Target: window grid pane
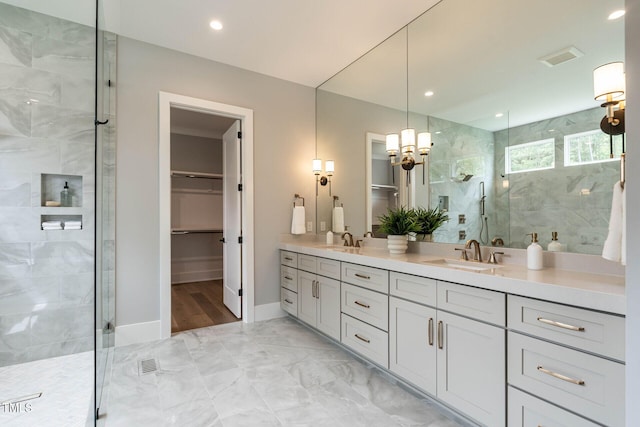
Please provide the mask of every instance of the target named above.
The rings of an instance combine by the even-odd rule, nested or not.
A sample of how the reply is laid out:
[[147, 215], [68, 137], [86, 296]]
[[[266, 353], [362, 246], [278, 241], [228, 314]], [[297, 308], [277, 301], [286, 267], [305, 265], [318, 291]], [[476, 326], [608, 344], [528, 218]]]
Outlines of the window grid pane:
[[543, 140], [511, 146], [505, 148], [505, 167], [506, 173], [518, 173], [555, 168], [555, 140], [551, 138]]
[[564, 137], [565, 166], [571, 166], [598, 163], [619, 159], [621, 151], [621, 143], [614, 143], [614, 158], [610, 158], [610, 139], [608, 135], [598, 130], [591, 131], [568, 135]]

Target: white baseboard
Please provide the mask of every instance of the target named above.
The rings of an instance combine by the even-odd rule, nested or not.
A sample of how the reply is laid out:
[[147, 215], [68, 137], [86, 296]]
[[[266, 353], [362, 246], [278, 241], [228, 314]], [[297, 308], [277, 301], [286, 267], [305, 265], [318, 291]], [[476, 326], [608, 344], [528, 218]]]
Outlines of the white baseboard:
[[262, 321], [277, 318], [288, 316], [286, 312], [280, 308], [280, 302], [275, 303], [256, 305], [254, 308], [254, 322]]
[[223, 280], [223, 272], [221, 268], [217, 270], [213, 270], [194, 272], [185, 272], [172, 274], [171, 279], [171, 283], [172, 285], [176, 284], [189, 283], [216, 280]]
[[117, 347], [157, 340], [161, 338], [161, 322], [159, 321], [154, 321], [125, 325], [115, 327], [115, 346]]

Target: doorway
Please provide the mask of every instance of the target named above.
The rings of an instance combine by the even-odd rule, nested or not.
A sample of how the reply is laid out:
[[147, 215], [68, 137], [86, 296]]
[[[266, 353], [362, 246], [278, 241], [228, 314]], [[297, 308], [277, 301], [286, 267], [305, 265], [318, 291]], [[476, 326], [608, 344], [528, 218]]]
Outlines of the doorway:
[[252, 203], [253, 171], [252, 110], [189, 97], [161, 92], [159, 98], [160, 248], [161, 337], [168, 337], [172, 332], [242, 319], [245, 323], [253, 321], [253, 214]]

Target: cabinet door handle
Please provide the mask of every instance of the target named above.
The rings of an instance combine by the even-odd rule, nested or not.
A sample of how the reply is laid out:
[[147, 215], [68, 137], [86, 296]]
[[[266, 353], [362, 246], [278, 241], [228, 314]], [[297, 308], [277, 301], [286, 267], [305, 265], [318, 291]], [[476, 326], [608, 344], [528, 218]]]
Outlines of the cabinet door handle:
[[370, 308], [370, 305], [363, 303], [357, 300], [353, 302], [355, 303], [355, 304], [368, 309]]
[[433, 346], [433, 318], [429, 318], [428, 325], [428, 344], [431, 346]]
[[358, 273], [355, 273], [355, 276], [362, 279], [370, 280], [370, 276]]
[[315, 290], [316, 289], [315, 286], [316, 281], [314, 279], [312, 282], [312, 297], [314, 298], [316, 297]]
[[293, 258], [289, 257], [284, 257], [285, 260], [289, 261], [293, 261]]
[[438, 321], [437, 339], [438, 343], [438, 347], [439, 349], [443, 349], [443, 323], [442, 321]]
[[319, 299], [320, 299], [319, 290], [320, 292], [319, 284], [321, 283], [318, 281], [316, 281], [316, 298]]
[[537, 370], [543, 373], [567, 382], [578, 385], [584, 386], [585, 382], [582, 380], [577, 380], [569, 377], [549, 370], [544, 368], [541, 366], [537, 366]]
[[287, 280], [293, 280], [293, 278], [289, 276], [288, 276], [283, 277]]
[[291, 300], [287, 299], [284, 300], [284, 301], [289, 304], [293, 304], [293, 302]]
[[571, 325], [560, 322], [547, 319], [541, 317], [537, 317], [537, 320], [542, 323], [574, 331], [583, 332], [585, 331], [585, 328]]
[[370, 343], [370, 340], [365, 338], [364, 338], [358, 334], [357, 333], [353, 335], [355, 336], [355, 337], [364, 342], [369, 343]]

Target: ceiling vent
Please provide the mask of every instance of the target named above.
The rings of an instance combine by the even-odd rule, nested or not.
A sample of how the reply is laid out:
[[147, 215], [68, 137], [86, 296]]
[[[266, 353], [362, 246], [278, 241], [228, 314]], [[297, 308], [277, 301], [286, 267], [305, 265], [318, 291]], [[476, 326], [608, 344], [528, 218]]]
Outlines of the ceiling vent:
[[580, 50], [573, 46], [572, 46], [542, 57], [538, 60], [549, 67], [553, 67], [566, 62], [580, 57], [584, 55]]

